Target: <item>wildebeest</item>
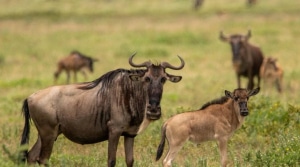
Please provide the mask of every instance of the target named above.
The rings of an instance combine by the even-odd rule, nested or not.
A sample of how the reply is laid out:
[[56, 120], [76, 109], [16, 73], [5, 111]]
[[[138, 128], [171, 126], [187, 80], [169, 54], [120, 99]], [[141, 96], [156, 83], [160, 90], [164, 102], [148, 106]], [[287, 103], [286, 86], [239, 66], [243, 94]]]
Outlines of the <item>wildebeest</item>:
[[[194, 0], [194, 9], [196, 10], [201, 7], [204, 1], [205, 0]], [[250, 6], [255, 4], [256, 2], [256, 0], [247, 0], [247, 4]]]
[[28, 153], [27, 149], [24, 153], [24, 160], [31, 164], [36, 163], [45, 164], [50, 157], [54, 142], [59, 135], [63, 134], [70, 140], [76, 143], [83, 144], [90, 144], [108, 140], [108, 166], [111, 167], [115, 166], [116, 160], [116, 151], [120, 136], [124, 136], [124, 143], [126, 159], [126, 163], [128, 167], [133, 166], [133, 151], [134, 137], [141, 132], [153, 121], [158, 120], [161, 116], [161, 108], [160, 103], [162, 96], [164, 83], [168, 80], [175, 83], [180, 81], [182, 77], [171, 75], [166, 73], [166, 69], [179, 70], [183, 68], [185, 64], [184, 60], [178, 56], [181, 62], [181, 66], [175, 67], [167, 62], [163, 62], [159, 64], [154, 64], [149, 61], [140, 64], [136, 64], [132, 61], [134, 54], [129, 59], [129, 64], [133, 67], [144, 67], [147, 69], [131, 69], [133, 70], [119, 69], [110, 71], [94, 81], [78, 84], [54, 86], [41, 90], [29, 96], [23, 103], [23, 113], [25, 117], [25, 123], [21, 141], [21, 145], [29, 143], [30, 119], [33, 121], [38, 131], [38, 138], [36, 142]]
[[264, 86], [267, 87], [268, 87], [275, 83], [277, 90], [277, 91], [281, 93], [282, 91], [282, 87], [283, 73], [284, 73], [282, 68], [278, 63], [276, 58], [271, 57], [267, 57], [266, 59], [265, 57], [261, 67], [260, 74], [261, 77], [264, 82]]
[[85, 78], [85, 80], [87, 80], [87, 76], [83, 68], [87, 68], [90, 72], [93, 72], [93, 63], [98, 60], [93, 58], [92, 58], [83, 54], [78, 51], [72, 51], [68, 56], [58, 61], [57, 65], [57, 69], [55, 73], [54, 74], [54, 82], [56, 83], [57, 80], [60, 74], [63, 70], [66, 71], [67, 75], [67, 83], [71, 82], [70, 81], [70, 72], [74, 71], [74, 81], [77, 82], [77, 72], [80, 71], [81, 71]]
[[253, 89], [254, 87], [254, 78], [256, 75], [257, 79], [257, 87], [261, 86], [260, 85], [260, 75], [259, 77], [260, 70], [263, 60], [263, 54], [260, 48], [249, 43], [248, 41], [251, 36], [251, 31], [249, 30], [247, 35], [234, 34], [229, 36], [230, 37], [225, 36], [221, 30], [220, 35], [220, 40], [230, 43], [231, 46], [232, 56], [233, 65], [237, 76], [237, 81], [239, 89], [241, 86], [240, 76], [244, 76], [248, 78], [248, 82], [247, 87], [249, 89]]
[[259, 92], [260, 88], [257, 88], [249, 91], [245, 89], [239, 88], [232, 92], [225, 90], [225, 95], [219, 99], [214, 100], [205, 104], [198, 110], [179, 114], [172, 117], [167, 120], [162, 127], [162, 136], [157, 152], [156, 160], [159, 160], [163, 153], [165, 142], [167, 138], [169, 146], [169, 150], [163, 162], [163, 167], [170, 167], [172, 164], [172, 162], [180, 149], [187, 140], [191, 141], [195, 143], [199, 143], [212, 140], [216, 140], [218, 142], [221, 158], [221, 163], [222, 167], [225, 167], [227, 163], [227, 142], [234, 132], [237, 129], [241, 126], [245, 118], [249, 113], [247, 106], [247, 104], [249, 97], [255, 95]]

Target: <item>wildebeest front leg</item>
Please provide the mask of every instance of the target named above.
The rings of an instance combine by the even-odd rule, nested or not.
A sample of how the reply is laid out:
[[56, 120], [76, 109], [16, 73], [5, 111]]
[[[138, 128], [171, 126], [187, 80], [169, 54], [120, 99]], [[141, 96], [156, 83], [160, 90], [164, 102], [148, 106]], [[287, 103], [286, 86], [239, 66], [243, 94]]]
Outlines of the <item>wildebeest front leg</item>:
[[227, 139], [221, 138], [223, 139], [219, 139], [218, 141], [220, 153], [221, 159], [221, 165], [222, 167], [226, 167], [227, 163]]
[[115, 131], [115, 132], [111, 130], [109, 133], [108, 146], [108, 167], [115, 167], [116, 161], [116, 155], [119, 139], [121, 135], [121, 132], [117, 131]]
[[124, 142], [125, 147], [125, 151], [126, 161], [127, 167], [132, 167], [134, 162], [133, 154], [134, 138], [135, 137], [125, 137]]

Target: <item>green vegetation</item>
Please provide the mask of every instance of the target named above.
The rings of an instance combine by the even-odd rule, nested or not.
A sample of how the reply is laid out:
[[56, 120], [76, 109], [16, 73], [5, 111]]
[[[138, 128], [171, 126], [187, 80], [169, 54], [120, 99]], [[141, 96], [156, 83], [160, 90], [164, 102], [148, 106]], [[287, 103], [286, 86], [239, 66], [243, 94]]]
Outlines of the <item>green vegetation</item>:
[[[150, 1], [132, 0], [105, 0], [101, 1], [91, 0], [82, 1], [76, 0], [53, 1], [39, 0], [0, 0], [0, 141], [2, 145], [0, 151], [0, 166], [6, 167], [19, 166], [10, 160], [17, 159], [20, 139], [24, 122], [21, 113], [22, 101], [32, 93], [40, 89], [53, 85], [53, 74], [56, 68], [56, 62], [74, 49], [99, 59], [95, 64], [95, 72], [89, 75], [89, 80], [95, 79], [108, 71], [118, 68], [131, 68], [128, 63], [128, 57], [137, 51], [136, 61], [152, 60], [157, 61], [167, 61], [176, 65], [180, 63], [176, 55], [182, 56], [186, 62], [185, 68], [180, 71], [168, 71], [169, 73], [183, 76], [183, 80], [179, 84], [166, 83], [162, 102], [163, 118], [151, 124], [144, 133], [136, 137], [135, 150], [135, 166], [161, 166], [161, 160], [155, 163], [155, 156], [160, 137], [160, 128], [163, 122], [174, 114], [190, 110], [197, 109], [206, 102], [223, 95], [224, 89], [231, 90], [236, 89], [236, 79], [231, 63], [231, 55], [229, 45], [220, 41], [218, 37], [221, 30], [226, 34], [237, 33], [246, 33], [248, 29], [252, 29], [252, 36], [250, 42], [261, 47], [265, 55], [277, 57], [284, 70], [284, 89], [282, 94], [278, 94], [274, 88], [266, 88], [263, 84], [261, 93], [251, 99], [249, 105], [251, 112], [241, 129], [234, 134], [229, 143], [229, 166], [242, 167], [266, 166], [279, 167], [300, 167], [300, 93], [300, 68], [298, 64], [300, 60], [300, 18], [300, 1], [290, 0], [283, 1], [277, 0], [259, 0], [254, 7], [247, 7], [245, 0], [219, 0], [205, 1], [201, 9], [194, 11], [192, 7], [192, 1], [180, 0], [154, 0]], [[107, 142], [83, 146], [68, 141], [64, 136], [60, 136], [55, 143], [52, 155], [49, 162], [50, 166], [105, 166], [107, 157]], [[219, 155], [217, 146], [215, 142], [208, 142], [200, 145], [188, 143], [183, 148], [174, 162], [174, 166], [219, 166]], [[122, 139], [121, 139], [117, 155], [117, 166], [126, 166]], [[35, 142], [37, 135], [33, 124], [29, 147]], [[65, 75], [61, 74], [59, 84], [65, 84]], [[84, 81], [82, 76], [78, 75], [80, 81]], [[243, 85], [247, 84], [244, 79]]]

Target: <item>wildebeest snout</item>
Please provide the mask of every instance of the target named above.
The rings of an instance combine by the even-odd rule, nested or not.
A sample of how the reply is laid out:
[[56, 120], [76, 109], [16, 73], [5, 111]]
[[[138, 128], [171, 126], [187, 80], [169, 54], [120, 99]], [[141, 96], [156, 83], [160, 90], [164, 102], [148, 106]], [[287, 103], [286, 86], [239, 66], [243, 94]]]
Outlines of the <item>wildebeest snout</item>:
[[249, 114], [247, 106], [247, 103], [245, 102], [241, 102], [239, 103], [240, 111], [241, 116], [247, 116]]
[[160, 118], [161, 116], [161, 109], [159, 101], [154, 100], [150, 100], [149, 103], [148, 107], [147, 105], [147, 110], [146, 114], [148, 119], [152, 120], [156, 120]]

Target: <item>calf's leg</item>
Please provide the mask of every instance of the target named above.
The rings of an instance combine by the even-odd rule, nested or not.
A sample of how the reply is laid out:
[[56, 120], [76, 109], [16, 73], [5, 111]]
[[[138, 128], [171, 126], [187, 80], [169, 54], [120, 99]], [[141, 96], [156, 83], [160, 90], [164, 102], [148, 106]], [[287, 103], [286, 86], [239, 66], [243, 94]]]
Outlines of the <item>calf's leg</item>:
[[226, 167], [227, 163], [227, 142], [228, 140], [224, 138], [222, 138], [218, 140], [219, 147], [221, 159], [221, 165], [222, 167]]

